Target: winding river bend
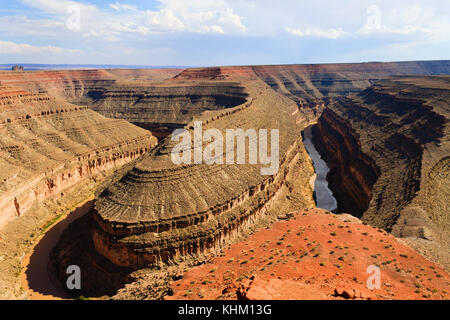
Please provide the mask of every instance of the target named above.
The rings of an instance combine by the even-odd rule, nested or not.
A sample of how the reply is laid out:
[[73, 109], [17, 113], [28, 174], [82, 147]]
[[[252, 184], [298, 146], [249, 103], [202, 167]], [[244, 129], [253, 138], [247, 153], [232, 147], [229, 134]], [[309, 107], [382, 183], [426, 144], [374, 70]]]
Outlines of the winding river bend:
[[[23, 287], [29, 292], [29, 298], [38, 300], [57, 299], [70, 299], [60, 283], [49, 274], [47, 268], [50, 252], [59, 240], [61, 235], [70, 223], [86, 214], [91, 208], [93, 204], [93, 199], [89, 199], [64, 219], [51, 228], [36, 245], [30, 253], [24, 260], [23, 264], [24, 270], [21, 277]], [[317, 207], [331, 211], [337, 210], [337, 202], [328, 186], [326, 178], [329, 168], [312, 143], [312, 132], [310, 126], [303, 131], [303, 142], [309, 155], [312, 160], [316, 175], [314, 183], [314, 189]]]
[[337, 209], [337, 202], [328, 186], [328, 182], [326, 179], [329, 169], [325, 161], [323, 160], [312, 142], [312, 132], [311, 127], [306, 127], [303, 133], [303, 142], [309, 155], [312, 160], [313, 165], [315, 170], [316, 176], [314, 184], [314, 189], [316, 202], [316, 206], [326, 210], [333, 211]]

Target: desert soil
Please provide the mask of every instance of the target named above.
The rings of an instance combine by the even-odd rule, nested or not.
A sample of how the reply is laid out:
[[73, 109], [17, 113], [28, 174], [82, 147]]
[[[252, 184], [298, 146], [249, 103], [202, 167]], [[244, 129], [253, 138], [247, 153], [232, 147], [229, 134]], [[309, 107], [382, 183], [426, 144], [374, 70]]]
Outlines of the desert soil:
[[[214, 258], [208, 263], [191, 269], [185, 273], [182, 278], [171, 284], [174, 294], [166, 299], [339, 299], [351, 298], [362, 299], [449, 299], [450, 276], [443, 268], [429, 261], [386, 232], [363, 224], [357, 219], [349, 215], [335, 215], [319, 208], [306, 212], [296, 213], [293, 219], [276, 223], [269, 229], [261, 230], [249, 237], [247, 241], [235, 244], [224, 250], [223, 254]], [[367, 288], [368, 267], [372, 265], [379, 266], [381, 287], [372, 291]]]

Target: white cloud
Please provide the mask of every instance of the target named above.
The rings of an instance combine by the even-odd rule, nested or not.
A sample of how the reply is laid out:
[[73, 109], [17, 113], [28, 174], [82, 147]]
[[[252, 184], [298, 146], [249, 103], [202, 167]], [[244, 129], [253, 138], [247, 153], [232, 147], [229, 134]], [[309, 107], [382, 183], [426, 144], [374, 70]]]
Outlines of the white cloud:
[[333, 39], [337, 39], [341, 37], [346, 34], [341, 28], [335, 29], [323, 29], [316, 27], [306, 26], [308, 27], [300, 28], [294, 28], [286, 27], [285, 30], [289, 33], [296, 36], [301, 37], [315, 37]]
[[[194, 51], [195, 41], [203, 41], [198, 36], [192, 41], [181, 41], [175, 44], [163, 34], [176, 33], [187, 33], [250, 36], [255, 46], [223, 50], [217, 46], [210, 48], [215, 61], [232, 59], [228, 57], [245, 57], [242, 61], [248, 61], [248, 57], [265, 51], [266, 58], [272, 54], [273, 63], [285, 59], [298, 59], [298, 53], [312, 51], [307, 49], [314, 39], [332, 39], [326, 45], [330, 48], [336, 45], [346, 57], [357, 51], [360, 56], [375, 56], [372, 52], [360, 54], [363, 50], [379, 50], [382, 54], [396, 50], [400, 56], [407, 52], [411, 58], [420, 50], [432, 50], [426, 48], [448, 48], [450, 37], [450, 2], [446, 0], [359, 0], [334, 1], [324, 0], [307, 1], [289, 0], [278, 1], [260, 0], [155, 0], [158, 4], [148, 11], [147, 1], [125, 0], [108, 0], [97, 6], [102, 1], [82, 0], [18, 0], [30, 7], [17, 15], [0, 14], [0, 32], [6, 40], [44, 45], [50, 44], [60, 46], [69, 40], [73, 41], [69, 46], [81, 48], [91, 53], [97, 50], [111, 56], [118, 56], [121, 51], [115, 52], [113, 48], [128, 47], [143, 49], [155, 46], [185, 48]], [[79, 6], [81, 13], [81, 29], [69, 31], [67, 24], [69, 6]], [[297, 53], [283, 51], [289, 39], [280, 36], [288, 33], [301, 38], [295, 46], [299, 48]], [[331, 59], [341, 53], [327, 53], [326, 58]], [[275, 44], [269, 51], [263, 40]], [[350, 44], [344, 48], [339, 41]], [[238, 41], [227, 36], [227, 41]], [[374, 18], [377, 12], [379, 8], [378, 20]], [[172, 55], [180, 54], [178, 48]], [[318, 52], [324, 49], [314, 49]], [[210, 37], [204, 39], [209, 42]]]
[[137, 7], [133, 5], [127, 4], [121, 4], [117, 2], [113, 4], [112, 3], [108, 5], [111, 7], [111, 8], [117, 11], [137, 11]]
[[146, 13], [146, 23], [149, 31], [153, 31], [162, 32], [167, 31], [171, 32], [176, 31], [185, 31], [186, 29], [184, 23], [169, 9], [165, 8], [158, 11], [152, 11], [148, 10]]
[[[357, 34], [365, 36], [370, 35], [395, 35], [415, 37], [425, 37], [429, 40], [437, 40], [445, 36], [448, 38], [450, 30], [450, 23], [448, 18], [437, 13], [433, 8], [417, 5], [413, 5], [387, 9], [373, 5], [373, 13], [368, 12], [368, 20], [364, 26], [357, 31]], [[377, 22], [372, 24], [371, 19]]]
[[81, 31], [84, 37], [103, 37], [107, 40], [116, 41], [121, 33], [133, 33], [144, 35], [155, 33], [178, 32], [233, 34], [246, 32], [247, 28], [242, 22], [242, 17], [235, 13], [226, 0], [213, 1], [197, 0], [192, 1], [170, 0], [159, 0], [160, 5], [158, 10], [140, 10], [134, 5], [117, 2], [108, 4], [114, 11], [102, 10], [92, 5], [85, 4], [78, 1], [60, 0], [21, 0], [24, 4], [54, 15], [61, 20], [67, 19], [68, 13], [68, 8], [77, 6], [81, 14]]
[[360, 29], [357, 33], [361, 35], [382, 34], [387, 34], [408, 35], [422, 33], [429, 33], [433, 31], [430, 29], [418, 26], [411, 26], [395, 27], [383, 25], [381, 25], [377, 28], [373, 28], [366, 25], [364, 27]]
[[205, 33], [212, 33], [223, 34], [225, 33], [221, 27], [216, 25], [212, 25], [210, 26], [204, 26], [202, 32]]
[[247, 27], [242, 23], [241, 18], [240, 16], [234, 13], [232, 9], [228, 8], [225, 9], [220, 11], [219, 16], [220, 14], [220, 17], [218, 21], [219, 23], [227, 28], [236, 32], [243, 33], [247, 32]]
[[66, 53], [79, 54], [84, 53], [80, 50], [64, 49], [59, 47], [51, 46], [34, 46], [27, 44], [19, 44], [14, 42], [6, 41], [0, 41], [0, 54], [17, 54], [24, 55], [40, 53], [61, 54]]
[[84, 14], [89, 13], [97, 12], [99, 10], [95, 6], [82, 3], [78, 1], [60, 0], [22, 0], [23, 3], [29, 6], [37, 9], [44, 12], [62, 15], [67, 15], [67, 9], [75, 6], [79, 8]]

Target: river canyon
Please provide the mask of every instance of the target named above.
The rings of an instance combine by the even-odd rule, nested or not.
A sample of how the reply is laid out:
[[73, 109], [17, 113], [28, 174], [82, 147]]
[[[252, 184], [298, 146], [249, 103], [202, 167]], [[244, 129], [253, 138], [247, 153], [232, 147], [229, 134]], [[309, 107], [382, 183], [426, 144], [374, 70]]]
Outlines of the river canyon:
[[[445, 298], [450, 263], [448, 251], [450, 223], [447, 196], [449, 192], [449, 129], [450, 61], [424, 61], [420, 62], [197, 68], [193, 69], [0, 72], [0, 166], [0, 285], [2, 298], [67, 298], [160, 299], [179, 296], [190, 289], [184, 278], [197, 281], [199, 265], [219, 264], [221, 255], [237, 260], [237, 247], [251, 241], [258, 243], [262, 230], [287, 240], [290, 229], [312, 228], [317, 231], [307, 237], [326, 244], [325, 234], [349, 249], [350, 269], [366, 258], [359, 242], [352, 234], [362, 232], [391, 246], [382, 264], [401, 294], [414, 296], [414, 281], [396, 276], [396, 269], [406, 268], [419, 260], [438, 268], [440, 276], [431, 283], [440, 290], [433, 298]], [[280, 129], [280, 162], [278, 173], [272, 176], [260, 176], [261, 165], [173, 165], [169, 154], [174, 146], [169, 133], [181, 127], [192, 133], [194, 121], [201, 121], [205, 129]], [[264, 282], [256, 283], [246, 274], [247, 283], [240, 281], [227, 284], [218, 281], [206, 291], [215, 299], [215, 286], [232, 286], [230, 298], [246, 297]], [[82, 290], [70, 292], [64, 289], [67, 265], [79, 265], [83, 271]], [[318, 264], [331, 268], [343, 261], [330, 255], [317, 262], [325, 253], [303, 257], [305, 268]], [[249, 253], [233, 270], [242, 270], [237, 266], [254, 266], [253, 274], [261, 272], [262, 281], [269, 281], [264, 271], [254, 271], [266, 263]], [[395, 249], [411, 257], [403, 267], [392, 263]], [[318, 297], [334, 297], [334, 281], [326, 294], [314, 286]], [[301, 250], [310, 240], [297, 240], [290, 246]], [[286, 284], [298, 288], [299, 294], [309, 287], [303, 282]], [[333, 229], [334, 219], [341, 219], [343, 234]], [[281, 263], [265, 267], [284, 269]], [[273, 251], [281, 245], [267, 244]], [[313, 278], [313, 269], [303, 270]], [[276, 290], [282, 290], [277, 284], [271, 283]], [[369, 298], [381, 298], [386, 292]], [[38, 277], [45, 272], [50, 277]]]

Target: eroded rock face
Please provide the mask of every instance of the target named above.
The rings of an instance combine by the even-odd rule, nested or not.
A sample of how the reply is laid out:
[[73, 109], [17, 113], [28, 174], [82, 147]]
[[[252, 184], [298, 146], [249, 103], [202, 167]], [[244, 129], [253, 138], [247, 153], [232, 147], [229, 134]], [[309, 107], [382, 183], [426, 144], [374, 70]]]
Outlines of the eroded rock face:
[[347, 212], [359, 217], [368, 209], [372, 196], [372, 189], [374, 184], [380, 176], [381, 172], [375, 161], [362, 152], [358, 134], [356, 132], [347, 121], [340, 117], [330, 109], [326, 109], [322, 114], [318, 121], [317, 125], [313, 127], [314, 142], [322, 156], [324, 157], [330, 170], [327, 177], [334, 195], [338, 202], [338, 212]]
[[[301, 143], [300, 129], [316, 121], [327, 105], [318, 127], [324, 155], [334, 167], [336, 188], [341, 184], [342, 199], [347, 200], [347, 210], [374, 225], [382, 227], [404, 236], [423, 236], [422, 240], [437, 239], [448, 248], [442, 226], [448, 226], [448, 187], [448, 78], [400, 78], [378, 83], [357, 96], [337, 98], [362, 91], [381, 78], [394, 74], [430, 74], [449, 73], [449, 61], [431, 62], [235, 67], [158, 71], [97, 70], [85, 71], [0, 73], [1, 90], [0, 208], [6, 217], [23, 214], [34, 201], [56, 194], [91, 173], [120, 165], [147, 154], [119, 170], [98, 194], [89, 227], [87, 242], [97, 258], [107, 259], [112, 265], [136, 268], [175, 263], [215, 251], [257, 221], [269, 209], [281, 210], [277, 216], [289, 218], [287, 208], [279, 204], [297, 201], [282, 194], [281, 190], [295, 188], [285, 180], [299, 161], [308, 162]], [[129, 121], [163, 136], [177, 127], [191, 128], [193, 119], [203, 120], [204, 128], [280, 129], [280, 171], [273, 177], [261, 177], [260, 166], [222, 165], [174, 166], [170, 160], [171, 144], [167, 139], [159, 148], [147, 153], [157, 140], [147, 131], [134, 127]], [[421, 221], [431, 221], [432, 226], [420, 227]], [[118, 120], [105, 118], [86, 106], [107, 116]], [[310, 189], [298, 197], [309, 197]], [[20, 87], [3, 89], [5, 84]], [[417, 205], [421, 210], [407, 210]]]
[[272, 176], [262, 176], [260, 170], [263, 165], [228, 165], [174, 165], [169, 157], [174, 144], [168, 140], [156, 150], [140, 159], [131, 170], [121, 173], [96, 199], [93, 215], [98, 227], [94, 231], [93, 238], [96, 250], [116, 265], [136, 268], [174, 262], [181, 258], [216, 250], [228, 239], [238, 235], [240, 231], [252, 224], [259, 215], [263, 214], [275, 199], [295, 158], [301, 140], [300, 129], [297, 125], [298, 111], [296, 104], [290, 100], [276, 93], [261, 82], [257, 81], [248, 85], [250, 101], [235, 108], [203, 114], [204, 129], [216, 128], [225, 134], [226, 129], [239, 128], [244, 129], [280, 129], [280, 167], [278, 173]]
[[110, 85], [115, 82], [114, 77], [105, 70], [66, 70], [64, 71], [32, 71], [16, 73], [14, 72], [0, 72], [0, 82], [4, 85], [19, 87], [33, 93], [42, 93], [63, 99], [68, 102], [73, 102], [78, 100], [88, 91], [98, 86], [103, 86]]
[[156, 139], [149, 132], [136, 127], [122, 120], [107, 119], [86, 107], [77, 106], [54, 98], [46, 94], [32, 93], [24, 89], [0, 85], [0, 227], [15, 216], [23, 215], [37, 201], [41, 201], [64, 190], [90, 175], [128, 162], [151, 149], [156, 143]]
[[248, 94], [243, 86], [235, 82], [187, 82], [187, 83], [171, 81], [159, 84], [135, 84], [116, 85], [92, 91], [88, 94], [92, 100], [90, 104], [92, 109], [110, 118], [124, 119], [134, 124], [149, 130], [162, 137], [167, 136], [175, 129], [183, 127], [196, 116], [200, 115], [203, 111], [230, 108], [243, 104], [246, 100]]
[[[330, 162], [333, 171], [329, 176], [331, 187], [336, 195], [340, 196], [339, 206], [352, 213], [352, 208], [362, 214], [362, 219], [372, 225], [394, 231], [397, 236], [420, 238], [430, 240], [434, 239], [448, 249], [449, 215], [448, 205], [450, 165], [449, 120], [450, 79], [447, 75], [439, 77], [402, 77], [381, 81], [356, 96], [341, 98], [329, 106], [320, 119], [317, 127], [319, 149]], [[444, 264], [448, 263], [448, 255], [440, 250], [431, 250], [434, 257], [439, 256]], [[360, 145], [361, 152], [351, 151]]]
[[120, 82], [123, 83], [139, 81], [141, 82], [150, 81], [161, 81], [171, 78], [180, 72], [180, 69], [161, 69], [139, 70], [130, 70], [118, 69], [116, 70], [75, 70], [53, 71], [37, 71], [13, 72], [8, 72], [0, 71], [0, 84], [22, 88], [33, 93], [46, 93], [51, 96], [59, 98], [71, 103], [82, 105], [89, 105], [91, 94]]
[[261, 79], [278, 92], [287, 96], [291, 99], [302, 104], [316, 103], [320, 99], [360, 92], [378, 80], [393, 75], [438, 75], [450, 73], [450, 61], [417, 61], [415, 62], [370, 63], [336, 64], [291, 65], [252, 66], [199, 68], [187, 69], [178, 75], [175, 79], [206, 79], [215, 80], [257, 78]]

